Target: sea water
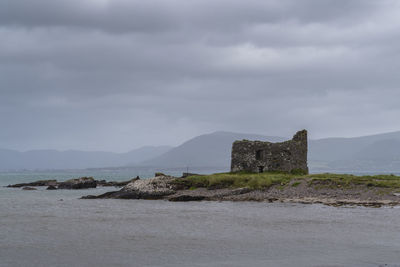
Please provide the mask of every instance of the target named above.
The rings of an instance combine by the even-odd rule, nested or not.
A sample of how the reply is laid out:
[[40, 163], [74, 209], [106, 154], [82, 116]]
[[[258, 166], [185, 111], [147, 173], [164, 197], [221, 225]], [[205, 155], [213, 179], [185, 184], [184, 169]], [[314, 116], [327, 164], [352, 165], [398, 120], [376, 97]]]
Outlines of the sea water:
[[[400, 208], [331, 207], [322, 205], [289, 204], [257, 202], [193, 202], [181, 203], [158, 200], [120, 200], [106, 199], [84, 200], [78, 199], [83, 195], [104, 193], [116, 188], [102, 188], [83, 190], [60, 190], [48, 191], [43, 188], [33, 191], [0, 187], [0, 266], [368, 266], [400, 266]], [[62, 173], [25, 173], [0, 174], [0, 185], [53, 178], [63, 180], [84, 175], [106, 180], [125, 180], [137, 175], [131, 173]]]

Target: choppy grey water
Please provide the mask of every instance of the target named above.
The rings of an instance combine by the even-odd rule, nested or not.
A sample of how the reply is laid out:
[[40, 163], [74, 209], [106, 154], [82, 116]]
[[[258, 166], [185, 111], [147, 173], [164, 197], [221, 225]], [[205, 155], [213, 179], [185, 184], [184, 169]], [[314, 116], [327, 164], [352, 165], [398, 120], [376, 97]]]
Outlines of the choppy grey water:
[[[400, 266], [400, 208], [339, 208], [317, 205], [241, 202], [204, 202], [172, 203], [165, 201], [124, 200], [79, 200], [80, 195], [99, 194], [111, 189], [71, 190], [47, 191], [43, 188], [36, 191], [27, 191], [1, 187], [0, 192], [0, 266]], [[10, 179], [16, 182], [21, 182], [19, 173], [12, 177], [6, 174], [0, 174], [0, 185], [8, 184]], [[127, 178], [121, 174], [113, 174], [120, 180]], [[26, 180], [39, 178], [27, 174]], [[70, 178], [68, 174], [58, 174], [58, 177]], [[41, 173], [40, 178], [47, 178]], [[57, 174], [48, 174], [53, 177]]]

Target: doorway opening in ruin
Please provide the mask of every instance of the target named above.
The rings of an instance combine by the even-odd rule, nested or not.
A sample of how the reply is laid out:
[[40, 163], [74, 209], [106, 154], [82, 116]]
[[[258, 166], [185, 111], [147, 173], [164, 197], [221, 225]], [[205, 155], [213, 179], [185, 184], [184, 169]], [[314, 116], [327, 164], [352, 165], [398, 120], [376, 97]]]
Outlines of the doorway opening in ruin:
[[263, 173], [264, 171], [264, 166], [258, 166], [259, 173]]
[[256, 160], [262, 160], [263, 156], [262, 158], [263, 154], [262, 152], [264, 151], [261, 150], [257, 150], [256, 153]]

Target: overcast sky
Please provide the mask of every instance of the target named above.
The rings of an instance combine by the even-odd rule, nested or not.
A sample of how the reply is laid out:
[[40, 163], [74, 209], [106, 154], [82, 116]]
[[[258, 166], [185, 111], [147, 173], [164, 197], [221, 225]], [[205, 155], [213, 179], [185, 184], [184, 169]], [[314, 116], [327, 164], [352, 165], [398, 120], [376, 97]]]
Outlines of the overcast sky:
[[177, 145], [194, 136], [220, 130], [286, 136], [292, 136], [297, 129], [307, 128], [312, 138], [336, 136], [354, 136], [400, 130], [400, 1], [394, 0], [286, 0], [26, 0], [0, 0], [0, 148], [24, 150], [42, 148], [63, 150], [67, 149], [125, 151], [144, 145]]

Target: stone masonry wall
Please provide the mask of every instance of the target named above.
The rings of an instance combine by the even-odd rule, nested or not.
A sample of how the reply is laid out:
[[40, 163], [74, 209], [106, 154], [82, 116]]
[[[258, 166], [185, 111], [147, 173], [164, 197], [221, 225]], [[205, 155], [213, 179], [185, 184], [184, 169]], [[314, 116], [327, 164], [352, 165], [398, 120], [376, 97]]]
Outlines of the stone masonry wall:
[[298, 171], [308, 173], [307, 158], [308, 147], [307, 140], [307, 130], [302, 130], [295, 134], [292, 140], [279, 143], [274, 143], [268, 142], [243, 140], [234, 142], [232, 147], [231, 172], [247, 171], [250, 172], [281, 171], [287, 172]]

